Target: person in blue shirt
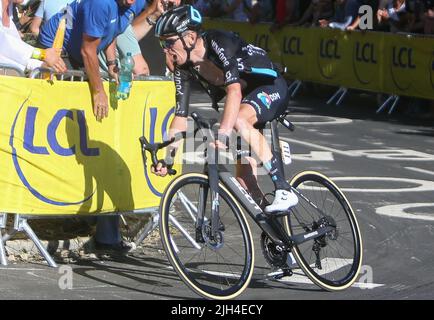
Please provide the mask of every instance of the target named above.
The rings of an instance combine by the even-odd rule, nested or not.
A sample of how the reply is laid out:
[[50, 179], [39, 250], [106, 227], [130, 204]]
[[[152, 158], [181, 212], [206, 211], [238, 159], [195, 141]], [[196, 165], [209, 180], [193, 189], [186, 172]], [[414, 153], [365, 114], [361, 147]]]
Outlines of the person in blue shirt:
[[30, 26], [30, 31], [36, 36], [38, 37], [40, 28], [43, 22], [48, 21], [52, 16], [65, 9], [67, 5], [74, 0], [42, 0], [40, 3]]
[[139, 15], [145, 5], [145, 0], [75, 0], [67, 6], [66, 12], [59, 12], [47, 21], [40, 30], [39, 41], [42, 46], [48, 48], [52, 46], [60, 20], [64, 17], [66, 18], [66, 29], [63, 48], [68, 54], [72, 67], [76, 69], [84, 66], [89, 79], [93, 102], [93, 108], [94, 114], [99, 122], [108, 115], [108, 97], [104, 90], [99, 71], [98, 53], [104, 50], [106, 55], [109, 66], [109, 74], [117, 81], [118, 78], [116, 70], [116, 54], [115, 50], [116, 46], [115, 38], [120, 34], [124, 32], [135, 16]]

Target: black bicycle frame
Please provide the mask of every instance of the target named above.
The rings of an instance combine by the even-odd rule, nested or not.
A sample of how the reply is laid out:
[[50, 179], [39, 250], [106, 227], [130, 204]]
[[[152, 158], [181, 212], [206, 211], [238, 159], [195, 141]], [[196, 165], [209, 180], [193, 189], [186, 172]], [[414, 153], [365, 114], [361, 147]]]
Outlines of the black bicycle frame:
[[[333, 230], [333, 227], [329, 226], [297, 235], [289, 236], [279, 221], [279, 217], [273, 216], [273, 214], [267, 215], [259, 206], [245, 189], [241, 185], [225, 166], [218, 164], [219, 151], [213, 148], [208, 149], [205, 171], [209, 178], [209, 183], [211, 191], [212, 215], [212, 233], [215, 234], [219, 227], [219, 203], [218, 184], [220, 180], [223, 184], [239, 202], [257, 224], [275, 244], [284, 250], [291, 249], [294, 244], [300, 244], [324, 235]], [[277, 157], [281, 157], [281, 152], [279, 144], [279, 136], [277, 126], [277, 120], [271, 121], [272, 143], [272, 148]], [[200, 212], [197, 220], [203, 221]], [[301, 194], [297, 191], [300, 195], [304, 198]], [[282, 168], [283, 173], [283, 163]]]

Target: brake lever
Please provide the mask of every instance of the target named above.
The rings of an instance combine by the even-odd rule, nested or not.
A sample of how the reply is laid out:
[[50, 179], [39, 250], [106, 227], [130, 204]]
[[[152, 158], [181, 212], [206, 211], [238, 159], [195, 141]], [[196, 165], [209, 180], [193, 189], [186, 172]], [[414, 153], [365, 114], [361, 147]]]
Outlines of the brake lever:
[[[161, 149], [174, 142], [176, 138], [172, 138], [171, 140], [166, 141], [162, 143], [156, 143], [152, 144], [148, 142], [146, 138], [143, 136], [139, 138], [142, 148], [142, 158], [144, 162], [144, 166], [146, 167], [147, 156], [145, 151], [148, 151], [151, 155], [151, 160], [154, 167], [156, 167], [160, 161], [158, 160], [157, 155], [157, 151]], [[171, 168], [167, 167], [167, 171], [169, 175], [176, 175], [177, 171]], [[164, 162], [162, 164], [166, 165]]]

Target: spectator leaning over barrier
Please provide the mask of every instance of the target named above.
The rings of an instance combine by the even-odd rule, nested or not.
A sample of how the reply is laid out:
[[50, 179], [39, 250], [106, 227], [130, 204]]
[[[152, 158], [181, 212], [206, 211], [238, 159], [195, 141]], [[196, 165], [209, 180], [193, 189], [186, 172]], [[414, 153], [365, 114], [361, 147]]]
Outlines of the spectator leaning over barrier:
[[98, 53], [104, 50], [110, 65], [108, 70], [111, 77], [117, 81], [117, 69], [115, 64], [116, 58], [116, 43], [115, 38], [127, 29], [128, 23], [124, 23], [126, 17], [128, 22], [130, 18], [138, 15], [140, 6], [136, 4], [136, 0], [86, 0], [78, 1], [77, 0], [69, 4], [66, 14], [62, 13], [58, 13], [51, 18], [42, 26], [39, 37], [40, 44], [45, 47], [51, 47], [61, 19], [65, 17], [67, 25], [64, 41], [63, 49], [67, 52], [72, 69], [79, 69], [84, 66], [86, 72], [89, 80], [93, 103], [93, 110], [94, 114], [99, 121], [108, 116], [108, 99], [104, 89], [99, 70]]
[[333, 0], [312, 0], [310, 4], [304, 12], [299, 20], [292, 24], [289, 25], [294, 26], [304, 25], [308, 26], [318, 26], [320, 20], [329, 20], [333, 17], [334, 13], [334, 9]]
[[32, 69], [43, 66], [46, 67], [51, 67], [58, 72], [62, 72], [66, 71], [66, 66], [62, 59], [60, 58], [59, 51], [54, 49], [48, 49], [44, 50], [35, 48], [27, 44], [22, 40], [18, 31], [12, 19], [12, 8], [14, 3], [20, 3], [23, 1], [15, 0], [0, 0], [0, 63], [9, 64], [18, 68], [23, 71]]
[[133, 71], [134, 75], [149, 75], [150, 71], [148, 65], [143, 56], [140, 49], [139, 41], [145, 37], [147, 33], [151, 30], [159, 16], [165, 11], [165, 6], [169, 7], [172, 6], [178, 6], [181, 2], [181, 0], [153, 0], [150, 6], [144, 6], [143, 11], [133, 20], [132, 24], [127, 27], [126, 31], [117, 38], [117, 47], [120, 60], [127, 52], [131, 52], [135, 63], [135, 66]]
[[345, 30], [349, 27], [357, 24], [357, 20], [359, 13], [359, 9], [362, 4], [361, 0], [336, 0], [336, 5], [335, 14], [331, 21], [325, 19], [319, 21], [321, 27], [328, 27], [336, 29]]
[[65, 10], [67, 5], [74, 0], [42, 0], [40, 3], [30, 26], [31, 33], [38, 37], [39, 31], [42, 23], [49, 20], [52, 16], [63, 10]]

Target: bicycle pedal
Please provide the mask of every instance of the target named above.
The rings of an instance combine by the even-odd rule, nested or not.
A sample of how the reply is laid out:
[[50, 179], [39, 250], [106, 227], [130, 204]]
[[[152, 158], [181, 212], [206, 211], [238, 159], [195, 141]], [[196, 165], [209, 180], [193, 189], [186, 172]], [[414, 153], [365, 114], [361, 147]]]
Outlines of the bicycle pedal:
[[293, 274], [292, 270], [288, 269], [283, 269], [278, 272], [274, 273], [272, 276], [273, 279], [277, 280], [281, 280], [282, 278], [292, 276]]

